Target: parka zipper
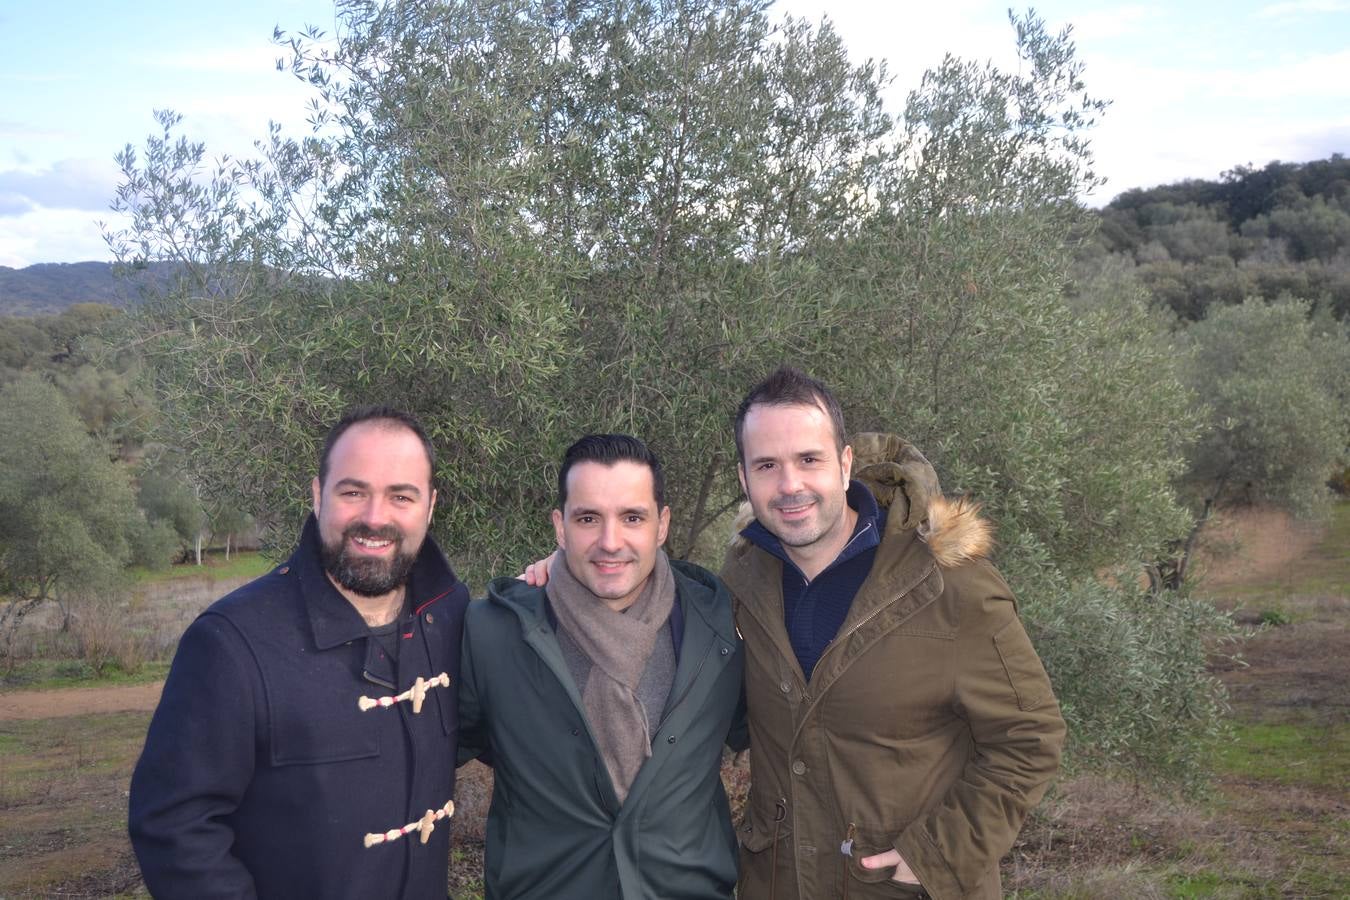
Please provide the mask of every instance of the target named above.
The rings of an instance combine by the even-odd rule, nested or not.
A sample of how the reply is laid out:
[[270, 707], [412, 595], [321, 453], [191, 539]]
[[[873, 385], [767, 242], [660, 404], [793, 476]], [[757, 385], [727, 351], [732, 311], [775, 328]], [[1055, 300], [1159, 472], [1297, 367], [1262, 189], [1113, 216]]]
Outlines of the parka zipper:
[[[841, 846], [841, 850], [847, 857], [852, 857], [853, 844], [856, 834], [856, 827], [855, 823], [849, 822], [846, 831], [846, 840]], [[841, 900], [848, 900], [849, 894], [849, 889], [850, 875], [848, 863], [846, 862], [844, 868]]]

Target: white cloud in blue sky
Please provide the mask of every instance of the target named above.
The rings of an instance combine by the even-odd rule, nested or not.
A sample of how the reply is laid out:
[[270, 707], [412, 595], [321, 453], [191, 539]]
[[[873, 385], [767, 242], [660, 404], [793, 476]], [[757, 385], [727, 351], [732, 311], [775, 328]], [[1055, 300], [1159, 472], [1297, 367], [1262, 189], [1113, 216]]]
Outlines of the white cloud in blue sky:
[[[127, 4], [66, 0], [58, 9], [15, 1], [0, 8], [0, 265], [107, 258], [95, 221], [112, 217], [106, 209], [118, 179], [112, 156], [127, 143], [138, 146], [156, 129], [152, 110], [169, 107], [185, 115], [185, 133], [206, 143], [212, 153], [246, 154], [272, 119], [293, 133], [303, 130], [307, 88], [273, 65], [282, 51], [270, 42], [274, 25], [296, 32], [309, 23], [333, 31], [333, 6], [320, 0], [235, 0], [226, 4], [173, 3], [156, 0]], [[1054, 27], [1072, 23], [1089, 91], [1113, 103], [1093, 135], [1098, 167], [1110, 184], [1088, 201], [1101, 204], [1122, 190], [1188, 178], [1213, 178], [1236, 165], [1319, 158], [1350, 150], [1350, 0], [1119, 2], [1044, 0], [1034, 7]], [[816, 21], [826, 9], [855, 58], [884, 58], [896, 80], [887, 100], [897, 110], [924, 70], [939, 63], [944, 52], [1012, 65], [1006, 0], [954, 0], [922, 5], [891, 0], [780, 0], [776, 9]]]

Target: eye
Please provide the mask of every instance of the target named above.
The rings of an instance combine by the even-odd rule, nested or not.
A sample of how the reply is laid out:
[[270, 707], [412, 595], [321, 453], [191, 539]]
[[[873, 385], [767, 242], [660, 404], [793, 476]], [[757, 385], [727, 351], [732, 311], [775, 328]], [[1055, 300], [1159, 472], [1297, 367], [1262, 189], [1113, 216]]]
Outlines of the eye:
[[585, 525], [593, 524], [595, 521], [595, 517], [591, 515], [583, 515], [576, 518], [577, 523]]

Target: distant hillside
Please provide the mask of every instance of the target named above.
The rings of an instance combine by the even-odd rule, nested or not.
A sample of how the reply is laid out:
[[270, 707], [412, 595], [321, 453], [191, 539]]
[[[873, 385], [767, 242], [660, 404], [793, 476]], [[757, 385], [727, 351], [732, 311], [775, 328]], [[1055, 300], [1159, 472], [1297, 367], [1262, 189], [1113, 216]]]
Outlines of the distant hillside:
[[[74, 304], [92, 302], [123, 308], [134, 302], [132, 286], [114, 276], [113, 264], [101, 262], [35, 264], [21, 269], [0, 266], [0, 316], [28, 316], [60, 313]], [[163, 269], [155, 274], [166, 279], [175, 267], [172, 263], [152, 264], [152, 269]]]
[[1212, 305], [1236, 305], [1251, 297], [1272, 301], [1285, 296], [1309, 301], [1342, 320], [1350, 320], [1350, 158], [1338, 153], [1325, 160], [1302, 163], [1272, 162], [1262, 168], [1239, 167], [1222, 175], [1219, 181], [1193, 180], [1123, 193], [1099, 212], [1100, 229], [1080, 253], [1085, 272], [1107, 272], [1110, 280], [1131, 279], [1142, 285], [1157, 303], [1190, 322], [1204, 318]]
[[32, 315], [57, 313], [76, 303], [94, 302], [117, 306], [125, 306], [110, 263], [97, 262], [36, 264], [20, 269], [0, 266], [0, 315]]

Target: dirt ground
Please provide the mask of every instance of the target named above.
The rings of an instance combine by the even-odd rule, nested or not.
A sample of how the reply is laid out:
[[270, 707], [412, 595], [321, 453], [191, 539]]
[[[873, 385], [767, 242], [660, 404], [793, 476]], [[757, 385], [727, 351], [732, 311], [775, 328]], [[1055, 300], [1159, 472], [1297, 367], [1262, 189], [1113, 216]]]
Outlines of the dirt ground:
[[1206, 540], [1199, 568], [1203, 575], [1200, 590], [1248, 630], [1237, 658], [1216, 655], [1211, 670], [1228, 688], [1236, 740], [1226, 751], [1211, 796], [1202, 802], [1158, 795], [1125, 781], [1086, 776], [1062, 782], [1025, 829], [1005, 870], [1005, 884], [1019, 897], [1350, 898], [1350, 656], [1350, 507], [1342, 505], [1331, 525], [1303, 523], [1271, 511], [1248, 511], [1223, 517]]
[[163, 681], [147, 684], [0, 693], [0, 721], [42, 719], [124, 711], [152, 711], [157, 704], [163, 687]]

